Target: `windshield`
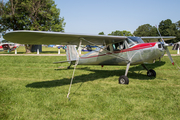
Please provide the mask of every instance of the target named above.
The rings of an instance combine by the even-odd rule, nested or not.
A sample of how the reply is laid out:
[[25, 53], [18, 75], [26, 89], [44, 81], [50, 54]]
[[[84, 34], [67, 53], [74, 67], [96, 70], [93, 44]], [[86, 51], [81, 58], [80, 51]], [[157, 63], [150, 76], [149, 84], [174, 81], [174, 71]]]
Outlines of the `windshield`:
[[128, 38], [126, 41], [127, 41], [129, 47], [131, 47], [135, 45], [136, 43], [132, 40]]
[[139, 37], [127, 37], [132, 40], [136, 43], [144, 43], [144, 41]]

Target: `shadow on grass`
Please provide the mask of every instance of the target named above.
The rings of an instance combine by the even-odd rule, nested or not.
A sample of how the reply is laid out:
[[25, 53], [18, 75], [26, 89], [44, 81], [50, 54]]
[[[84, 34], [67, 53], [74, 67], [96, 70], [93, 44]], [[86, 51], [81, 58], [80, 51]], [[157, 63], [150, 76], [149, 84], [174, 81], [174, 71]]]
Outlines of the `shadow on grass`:
[[[125, 71], [124, 69], [122, 70], [94, 70], [87, 67], [83, 67], [85, 68], [77, 68], [77, 69], [89, 71], [94, 72], [87, 75], [88, 74], [85, 74], [78, 76], [75, 75], [73, 82], [73, 84], [82, 82], [93, 81], [99, 79], [104, 79], [110, 77], [124, 75]], [[37, 88], [47, 88], [61, 86], [65, 85], [69, 85], [71, 79], [67, 78], [65, 78], [58, 80], [46, 81], [40, 82], [36, 82], [26, 85], [26, 87]], [[142, 80], [152, 80], [156, 78], [154, 77], [149, 77], [146, 75], [141, 73], [140, 71], [145, 69], [140, 65], [138, 65], [138, 66], [130, 68], [128, 74], [128, 78], [130, 78]], [[157, 67], [159, 67], [165, 64], [165, 62], [156, 62], [156, 65], [152, 64], [150, 65], [146, 65], [148, 69], [153, 69]], [[57, 70], [69, 70], [67, 69], [54, 69]], [[137, 72], [138, 70], [138, 74]]]

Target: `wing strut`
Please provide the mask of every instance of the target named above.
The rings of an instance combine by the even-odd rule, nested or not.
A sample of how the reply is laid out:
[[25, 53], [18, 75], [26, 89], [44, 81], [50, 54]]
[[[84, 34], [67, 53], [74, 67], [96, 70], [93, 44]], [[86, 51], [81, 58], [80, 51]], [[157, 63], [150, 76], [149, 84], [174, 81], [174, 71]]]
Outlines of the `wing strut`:
[[[76, 67], [78, 65], [79, 59], [79, 55], [75, 56], [77, 57], [76, 61], [73, 72], [70, 84], [69, 89], [67, 96], [68, 99], [70, 100], [69, 96], [70, 94], [71, 87], [73, 80]], [[82, 40], [80, 40], [79, 44], [79, 48], [81, 46], [82, 42]]]

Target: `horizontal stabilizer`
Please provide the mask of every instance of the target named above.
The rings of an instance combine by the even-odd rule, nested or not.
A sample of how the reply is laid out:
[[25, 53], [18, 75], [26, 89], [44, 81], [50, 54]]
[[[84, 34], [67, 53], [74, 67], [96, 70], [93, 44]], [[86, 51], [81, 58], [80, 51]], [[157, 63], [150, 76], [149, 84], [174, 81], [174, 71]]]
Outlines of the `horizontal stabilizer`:
[[77, 61], [75, 60], [70, 60], [68, 61], [62, 61], [54, 62], [53, 64], [63, 63], [66, 62], [71, 62], [69, 63]]

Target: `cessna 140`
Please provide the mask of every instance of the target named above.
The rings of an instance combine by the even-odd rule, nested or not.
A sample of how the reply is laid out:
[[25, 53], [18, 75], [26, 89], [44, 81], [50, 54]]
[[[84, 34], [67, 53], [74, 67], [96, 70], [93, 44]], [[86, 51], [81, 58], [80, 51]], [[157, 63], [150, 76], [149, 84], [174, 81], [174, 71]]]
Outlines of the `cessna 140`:
[[[25, 44], [54, 44], [67, 45], [67, 49], [66, 53], [67, 57], [67, 61], [63, 61], [57, 62], [54, 63], [58, 63], [69, 62], [70, 64], [69, 68], [72, 65], [85, 65], [116, 65], [123, 66], [121, 65], [127, 66], [125, 71], [125, 75], [120, 76], [119, 79], [119, 83], [122, 84], [128, 84], [129, 80], [127, 76], [130, 65], [134, 65], [141, 64], [147, 71], [147, 76], [156, 76], [156, 72], [154, 70], [146, 68], [144, 64], [149, 63], [153, 63], [156, 59], [160, 59], [165, 53], [166, 52], [173, 65], [174, 65], [174, 63], [167, 47], [168, 43], [167, 45], [162, 38], [167, 39], [172, 39], [176, 37], [170, 37], [172, 36], [166, 37], [136, 37], [118, 36], [96, 35], [71, 34], [67, 33], [54, 32], [32, 31], [26, 31], [18, 30], [20, 31], [15, 31], [5, 34], [4, 38], [9, 41], [16, 43]], [[75, 45], [102, 45], [104, 46], [99, 46], [96, 50], [88, 53], [80, 57], [79, 56], [75, 47]], [[157, 39], [162, 39], [162, 41], [149, 43], [145, 43], [142, 39], [147, 40], [154, 39], [159, 40]]]

